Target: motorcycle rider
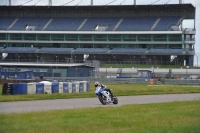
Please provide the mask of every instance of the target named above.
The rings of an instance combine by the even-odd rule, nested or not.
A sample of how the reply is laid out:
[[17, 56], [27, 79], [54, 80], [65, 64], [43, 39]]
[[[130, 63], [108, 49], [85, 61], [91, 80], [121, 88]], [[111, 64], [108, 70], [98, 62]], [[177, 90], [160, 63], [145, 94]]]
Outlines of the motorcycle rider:
[[113, 96], [113, 95], [110, 89], [106, 88], [106, 86], [102, 84], [99, 83], [101, 82], [95, 82], [94, 85], [95, 85], [95, 89], [97, 89], [97, 87], [101, 87], [103, 90], [108, 91], [111, 95], [112, 98]]

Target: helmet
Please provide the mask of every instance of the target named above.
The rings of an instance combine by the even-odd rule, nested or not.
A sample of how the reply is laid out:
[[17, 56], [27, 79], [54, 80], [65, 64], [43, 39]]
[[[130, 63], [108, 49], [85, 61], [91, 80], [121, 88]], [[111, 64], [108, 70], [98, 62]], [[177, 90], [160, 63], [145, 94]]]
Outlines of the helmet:
[[98, 82], [96, 82], [94, 83], [95, 87], [100, 86], [100, 83]]

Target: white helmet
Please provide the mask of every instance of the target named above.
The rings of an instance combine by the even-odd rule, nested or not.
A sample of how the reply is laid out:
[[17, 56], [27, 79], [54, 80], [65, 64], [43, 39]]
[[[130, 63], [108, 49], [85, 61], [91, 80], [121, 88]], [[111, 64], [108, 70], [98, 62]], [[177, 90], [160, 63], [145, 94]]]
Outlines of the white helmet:
[[98, 82], [96, 82], [94, 83], [95, 87], [101, 86], [100, 85], [100, 83]]

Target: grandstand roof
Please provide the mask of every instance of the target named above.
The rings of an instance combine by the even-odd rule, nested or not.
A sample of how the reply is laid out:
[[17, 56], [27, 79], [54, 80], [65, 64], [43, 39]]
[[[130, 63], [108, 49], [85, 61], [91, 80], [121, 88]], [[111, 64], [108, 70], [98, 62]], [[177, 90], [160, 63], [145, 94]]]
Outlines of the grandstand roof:
[[73, 12], [115, 12], [131, 11], [142, 12], [176, 12], [179, 14], [183, 13], [188, 14], [189, 12], [190, 16], [186, 15], [186, 18], [193, 19], [195, 18], [195, 7], [191, 4], [165, 4], [163, 5], [103, 5], [85, 6], [19, 6], [0, 6], [0, 11], [12, 12], [13, 11], [22, 11], [29, 12], [27, 11], [36, 12], [40, 11], [43, 12], [52, 12], [56, 11], [60, 12], [68, 12], [66, 11]]
[[78, 63], [74, 64], [72, 63], [62, 64], [58, 64], [44, 63], [26, 63], [22, 62], [24, 63], [20, 62], [21, 63], [16, 62], [14, 63], [0, 63], [1, 68], [3, 66], [17, 66], [32, 67], [74, 67], [83, 66], [92, 67], [94, 66], [90, 66], [83, 64], [85, 63]]
[[84, 11], [86, 10], [93, 11], [91, 10], [95, 11], [110, 10], [114, 11], [125, 10], [170, 10], [168, 11], [177, 10], [189, 10], [187, 11], [195, 10], [195, 7], [191, 4], [166, 4], [162, 5], [127, 5], [110, 5], [86, 6], [0, 6], [1, 7], [0, 10], [17, 10], [21, 11], [28, 10], [36, 11], [40, 10], [47, 11], [51, 10], [52, 12], [53, 10], [57, 11], [61, 10], [61, 11], [65, 10], [66, 11], [73, 11], [71, 10], [78, 11]]

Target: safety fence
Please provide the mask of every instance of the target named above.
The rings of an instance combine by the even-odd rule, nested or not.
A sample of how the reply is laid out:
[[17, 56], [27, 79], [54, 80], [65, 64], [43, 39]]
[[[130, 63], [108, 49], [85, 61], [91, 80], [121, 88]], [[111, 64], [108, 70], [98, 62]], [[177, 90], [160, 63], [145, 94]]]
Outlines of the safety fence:
[[[79, 78], [73, 77], [75, 78], [71, 78], [55, 79], [61, 81], [61, 82], [65, 82], [65, 81], [69, 82], [80, 81], [87, 81], [91, 83], [95, 83], [93, 82], [98, 81], [105, 84], [150, 84], [154, 85], [163, 84], [175, 84], [179, 85], [179, 84], [183, 85], [181, 84], [190, 85], [200, 85], [200, 79], [172, 79], [160, 78], [160, 80], [156, 79], [144, 78]], [[50, 78], [46, 80], [52, 81], [50, 80], [56, 80], [54, 79], [50, 79]]]

